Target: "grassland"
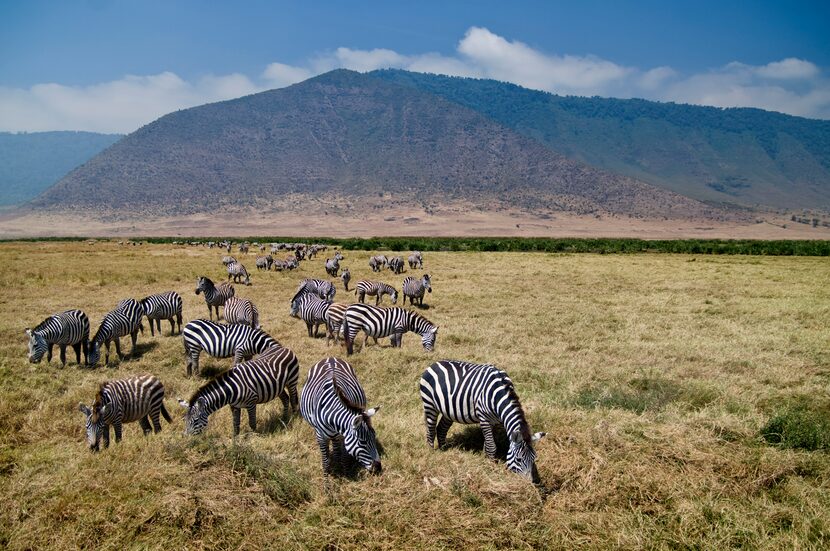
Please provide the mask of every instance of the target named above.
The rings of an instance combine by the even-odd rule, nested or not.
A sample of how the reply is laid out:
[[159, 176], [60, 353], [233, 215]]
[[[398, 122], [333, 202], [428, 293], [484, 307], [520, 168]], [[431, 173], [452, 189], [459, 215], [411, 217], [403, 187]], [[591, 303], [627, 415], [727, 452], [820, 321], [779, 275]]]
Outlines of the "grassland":
[[[406, 335], [402, 349], [370, 346], [352, 358], [372, 404], [383, 404], [375, 424], [384, 455], [384, 475], [324, 481], [311, 428], [298, 418], [282, 427], [278, 402], [259, 409], [259, 429], [232, 440], [229, 411], [214, 415], [206, 437], [184, 438], [175, 397], [188, 397], [201, 383], [185, 377], [180, 337], [139, 336], [139, 358], [109, 369], [27, 363], [23, 329], [66, 307], [82, 307], [95, 325], [119, 299], [175, 288], [184, 296], [185, 319], [206, 316], [206, 306], [193, 292], [196, 275], [223, 276], [219, 251], [169, 245], [120, 246], [109, 243], [1, 243], [0, 399], [0, 548], [318, 548], [365, 549], [440, 548], [828, 548], [830, 542], [830, 440], [826, 439], [830, 406], [830, 268], [825, 258], [803, 257], [436, 252], [424, 256], [435, 289], [423, 314], [440, 326], [436, 352], [424, 353], [416, 336]], [[538, 446], [542, 491], [483, 457], [478, 429], [453, 426], [449, 451], [432, 452], [425, 447], [417, 380], [429, 362], [445, 357], [493, 362], [511, 373], [533, 429], [549, 432]], [[90, 402], [100, 381], [142, 372], [156, 373], [164, 383], [175, 423], [159, 435], [143, 438], [137, 425], [127, 425], [123, 442], [94, 455], [85, 449], [78, 401]], [[288, 316], [288, 300], [301, 277], [324, 275], [322, 259], [304, 263], [296, 273], [252, 273], [253, 286], [236, 288], [258, 304], [265, 329], [298, 354], [303, 373], [325, 355], [345, 353], [306, 336], [305, 324]], [[371, 275], [365, 260], [375, 251], [347, 251], [343, 265], [351, 268], [354, 281]], [[229, 366], [229, 360], [203, 359], [203, 366], [214, 373]], [[242, 261], [253, 269], [253, 254]], [[337, 301], [347, 298], [339, 284]], [[384, 280], [401, 283], [386, 272]]]

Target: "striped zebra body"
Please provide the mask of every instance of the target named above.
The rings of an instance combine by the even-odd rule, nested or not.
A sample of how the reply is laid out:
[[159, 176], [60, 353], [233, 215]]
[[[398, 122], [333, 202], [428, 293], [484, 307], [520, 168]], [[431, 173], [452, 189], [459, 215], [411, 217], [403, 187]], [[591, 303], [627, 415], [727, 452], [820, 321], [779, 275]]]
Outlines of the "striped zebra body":
[[417, 299], [419, 307], [423, 305], [423, 298], [426, 291], [430, 293], [432, 292], [431, 283], [431, 279], [428, 274], [424, 274], [419, 280], [411, 276], [404, 278], [402, 286], [403, 300], [403, 304], [405, 304], [408, 297], [411, 305], [415, 305]]
[[339, 337], [345, 312], [349, 305], [348, 304], [332, 303], [326, 311], [325, 317], [327, 332], [327, 344], [328, 346], [333, 338], [335, 344], [339, 344]]
[[377, 255], [370, 258], [369, 265], [373, 272], [379, 272], [388, 265], [388, 258], [384, 255]]
[[439, 449], [445, 446], [447, 433], [453, 422], [465, 424], [479, 423], [485, 438], [485, 452], [488, 458], [495, 459], [496, 447], [492, 428], [499, 423], [503, 426], [509, 438], [509, 449], [507, 455], [507, 468], [538, 482], [538, 475], [535, 465], [536, 454], [532, 443], [543, 437], [545, 432], [532, 435], [512, 382], [507, 373], [491, 365], [484, 365], [452, 360], [444, 360], [432, 364], [423, 374], [420, 381], [420, 393], [423, 405], [427, 445], [433, 449], [436, 433]]
[[329, 308], [331, 303], [312, 294], [304, 294], [292, 302], [290, 315], [304, 320], [307, 326], [308, 332], [308, 336], [316, 338], [319, 332], [319, 326], [326, 323], [326, 313]]
[[402, 335], [408, 331], [420, 334], [424, 349], [431, 352], [434, 348], [438, 327], [416, 313], [399, 307], [383, 308], [362, 304], [355, 304], [348, 307], [344, 315], [343, 329], [348, 355], [353, 353], [354, 340], [358, 332], [362, 330], [365, 334], [361, 350], [365, 347], [369, 336], [375, 339], [391, 336], [393, 347], [400, 347], [402, 343]]
[[120, 338], [130, 334], [132, 343], [130, 357], [135, 353], [138, 331], [143, 332], [142, 318], [144, 314], [144, 310], [140, 303], [133, 299], [125, 299], [118, 303], [115, 309], [105, 315], [89, 345], [87, 357], [87, 365], [95, 366], [100, 358], [101, 347], [105, 346], [105, 365], [109, 364], [109, 356], [110, 344], [114, 341], [117, 355], [121, 361], [125, 360], [120, 348]]
[[423, 260], [422, 255], [420, 251], [414, 251], [408, 258], [408, 263], [411, 269], [419, 268], [423, 269]]
[[349, 290], [348, 286], [351, 278], [350, 269], [346, 268], [342, 271], [341, 275], [341, 279], [344, 285], [344, 289], [348, 292]]
[[234, 283], [243, 283], [246, 285], [250, 285], [250, 276], [245, 266], [238, 262], [232, 262], [226, 266], [229, 281], [233, 278]]
[[389, 269], [395, 274], [403, 273], [404, 269], [404, 262], [402, 258], [398, 256], [389, 259], [388, 264]]
[[330, 281], [324, 280], [307, 278], [301, 281], [295, 294], [291, 300], [292, 305], [295, 300], [306, 294], [310, 293], [315, 295], [324, 300], [331, 302], [336, 294], [336, 289]]
[[185, 434], [199, 434], [207, 428], [208, 419], [211, 414], [225, 406], [230, 406], [233, 418], [233, 434], [238, 435], [240, 431], [240, 418], [242, 409], [247, 410], [250, 429], [256, 431], [256, 406], [270, 401], [278, 397], [283, 405], [283, 421], [287, 423], [291, 410], [297, 413], [299, 404], [297, 388], [299, 373], [299, 364], [295, 354], [289, 348], [277, 347], [270, 347], [257, 358], [238, 364], [201, 387], [187, 402], [179, 400], [180, 405], [186, 408], [185, 423]]
[[300, 414], [314, 428], [317, 442], [321, 452], [323, 470], [326, 475], [333, 471], [330, 458], [333, 454], [336, 462], [342, 464], [346, 453], [356, 459], [361, 466], [373, 473], [377, 474], [381, 473], [381, 463], [377, 448], [375, 432], [371, 424], [371, 418], [377, 411], [380, 406], [366, 410], [366, 396], [351, 365], [341, 359], [330, 357], [319, 362], [311, 368], [303, 388], [300, 400]]
[[225, 322], [229, 324], [244, 324], [256, 329], [260, 328], [258, 309], [251, 300], [234, 296], [228, 298], [224, 306], [224, 310], [223, 314]]
[[235, 292], [234, 287], [228, 283], [221, 283], [217, 286], [207, 277], [201, 276], [197, 278], [197, 285], [195, 291], [196, 295], [203, 293], [209, 312], [209, 319], [213, 319], [213, 309], [215, 309], [217, 320], [220, 319], [219, 312], [219, 306], [223, 306], [229, 297], [234, 296]]
[[199, 360], [200, 354], [203, 350], [211, 356], [219, 358], [234, 357], [234, 365], [250, 358], [255, 354], [259, 354], [271, 346], [282, 346], [275, 339], [260, 329], [255, 329], [247, 325], [237, 324], [228, 325], [201, 319], [187, 323], [182, 333], [186, 360], [187, 375], [194, 373], [199, 376]]
[[152, 335], [154, 336], [154, 324], [155, 322], [161, 336], [161, 320], [167, 319], [171, 326], [171, 335], [175, 334], [176, 324], [177, 322], [179, 333], [181, 332], [182, 318], [182, 306], [183, 302], [181, 297], [176, 291], [170, 291], [165, 293], [155, 294], [141, 299], [140, 303], [143, 309], [144, 314], [148, 319]]
[[28, 345], [28, 359], [30, 363], [39, 363], [46, 352], [47, 362], [51, 362], [53, 345], [58, 345], [60, 350], [60, 359], [63, 368], [66, 364], [66, 346], [72, 346], [76, 354], [77, 363], [81, 365], [81, 350], [87, 362], [90, 325], [88, 317], [82, 310], [75, 309], [51, 315], [33, 329], [25, 329], [29, 340]]
[[355, 287], [355, 293], [359, 302], [363, 303], [367, 295], [376, 297], [376, 306], [382, 302], [383, 295], [390, 295], [393, 304], [396, 304], [398, 297], [398, 293], [396, 289], [390, 285], [381, 282], [366, 280], [360, 280]]
[[157, 433], [161, 430], [159, 415], [163, 415], [167, 422], [173, 422], [163, 403], [164, 388], [160, 380], [151, 375], [143, 375], [102, 383], [91, 408], [79, 403], [79, 409], [86, 417], [86, 425], [87, 443], [92, 451], [98, 451], [103, 438], [104, 447], [109, 447], [109, 427], [113, 426], [115, 434], [115, 441], [120, 442], [122, 434], [122, 424], [138, 421], [145, 435], [149, 434], [151, 430]]
[[258, 270], [265, 270], [269, 272], [274, 260], [270, 254], [266, 256], [261, 256], [257, 257], [255, 263]]
[[[228, 266], [229, 264], [237, 262], [237, 261], [234, 257], [230, 256], [223, 256], [222, 261], [223, 265]], [[230, 245], [228, 245], [228, 250], [230, 249]]]
[[332, 259], [326, 259], [325, 264], [325, 269], [328, 275], [333, 277], [337, 277], [340, 268], [338, 258]]

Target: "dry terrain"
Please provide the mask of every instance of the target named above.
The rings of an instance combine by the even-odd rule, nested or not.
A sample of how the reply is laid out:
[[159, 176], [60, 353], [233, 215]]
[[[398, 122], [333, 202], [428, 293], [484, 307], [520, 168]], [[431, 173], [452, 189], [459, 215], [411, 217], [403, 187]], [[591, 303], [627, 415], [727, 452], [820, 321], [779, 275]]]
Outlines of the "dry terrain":
[[[483, 548], [825, 548], [830, 547], [830, 458], [825, 451], [795, 450], [770, 444], [759, 435], [763, 426], [795, 404], [812, 411], [829, 412], [830, 270], [826, 259], [802, 257], [468, 253], [425, 253], [425, 265], [435, 287], [422, 313], [440, 326], [435, 353], [424, 353], [417, 336], [405, 335], [402, 349], [390, 349], [386, 339], [351, 358], [372, 403], [384, 406], [374, 421], [383, 452], [382, 476], [323, 480], [312, 429], [298, 417], [283, 427], [278, 402], [259, 408], [259, 428], [232, 440], [229, 411], [215, 413], [205, 437], [185, 438], [176, 397], [187, 397], [204, 381], [186, 377], [180, 337], [140, 335], [137, 359], [89, 370], [70, 365], [28, 364], [23, 329], [64, 308], [81, 307], [95, 325], [120, 300], [175, 288], [184, 297], [185, 320], [206, 316], [206, 306], [192, 291], [198, 274], [223, 279], [220, 251], [167, 245], [120, 246], [114, 243], [0, 243], [0, 273], [0, 501], [0, 547], [11, 549], [237, 548], [338, 549]], [[533, 429], [549, 432], [537, 447], [542, 489], [486, 460], [478, 428], [452, 427], [450, 450], [430, 451], [425, 446], [417, 381], [423, 369], [441, 357], [491, 362], [510, 372]], [[125, 426], [124, 441], [95, 455], [86, 450], [78, 402], [90, 402], [100, 381], [144, 372], [154, 373], [164, 382], [175, 423], [144, 439], [137, 424]], [[250, 254], [241, 259], [252, 271], [253, 286], [237, 286], [238, 295], [255, 300], [265, 329], [299, 355], [302, 381], [314, 361], [345, 352], [308, 337], [303, 323], [289, 317], [289, 299], [301, 277], [324, 277], [323, 258], [307, 262], [295, 273], [257, 273]], [[345, 252], [354, 280], [369, 277], [368, 252]], [[209, 374], [228, 368], [231, 361], [202, 357]], [[399, 286], [402, 278], [385, 272], [380, 277]], [[338, 282], [337, 302], [351, 299]]]

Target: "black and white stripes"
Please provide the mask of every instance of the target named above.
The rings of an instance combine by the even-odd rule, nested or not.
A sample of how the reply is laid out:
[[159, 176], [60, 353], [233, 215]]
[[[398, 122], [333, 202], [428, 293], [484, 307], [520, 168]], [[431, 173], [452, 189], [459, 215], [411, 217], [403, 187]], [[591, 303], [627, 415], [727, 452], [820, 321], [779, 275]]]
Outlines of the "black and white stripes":
[[399, 307], [387, 308], [381, 308], [364, 304], [355, 304], [348, 307], [344, 315], [343, 330], [348, 354], [352, 355], [354, 340], [358, 332], [362, 330], [365, 334], [361, 351], [365, 348], [368, 337], [379, 338], [391, 336], [393, 346], [401, 347], [403, 333], [410, 331], [417, 333], [421, 336], [424, 349], [432, 352], [435, 343], [438, 327], [419, 314]]
[[380, 304], [384, 295], [390, 295], [393, 304], [396, 304], [398, 297], [398, 293], [396, 289], [390, 285], [381, 282], [366, 280], [360, 280], [355, 287], [355, 293], [359, 302], [363, 303], [367, 295], [376, 297], [376, 306]]
[[336, 289], [330, 281], [310, 278], [306, 278], [301, 281], [295, 294], [291, 300], [291, 304], [298, 298], [307, 293], [311, 293], [327, 301], [332, 301], [336, 293]]
[[224, 306], [224, 318], [227, 324], [243, 324], [248, 325], [256, 329], [260, 327], [259, 320], [259, 313], [257, 308], [251, 300], [234, 296], [228, 298]]
[[120, 337], [131, 335], [132, 345], [130, 354], [131, 358], [135, 352], [138, 331], [143, 331], [142, 318], [144, 314], [144, 308], [134, 299], [125, 299], [118, 303], [115, 309], [105, 315], [89, 345], [87, 360], [87, 365], [94, 366], [99, 362], [101, 346], [105, 346], [105, 364], [109, 364], [109, 352], [110, 344], [114, 341], [117, 354], [122, 361], [124, 357], [120, 348]]
[[161, 320], [169, 320], [171, 327], [171, 335], [175, 333], [176, 326], [174, 320], [178, 325], [178, 331], [181, 332], [182, 318], [182, 298], [176, 291], [169, 291], [168, 292], [151, 295], [141, 299], [140, 303], [144, 313], [147, 317], [150, 325], [151, 335], [154, 335], [154, 323], [156, 324], [161, 336]]
[[83, 311], [75, 309], [52, 315], [33, 329], [27, 328], [25, 332], [29, 340], [28, 345], [28, 359], [30, 363], [39, 363], [46, 352], [47, 362], [51, 362], [53, 345], [58, 345], [60, 350], [60, 358], [62, 366], [66, 366], [66, 346], [72, 346], [76, 354], [76, 361], [81, 364], [81, 350], [86, 361], [88, 354], [88, 342], [90, 330], [90, 323], [88, 317]]
[[255, 329], [247, 325], [237, 324], [227, 325], [207, 320], [199, 319], [187, 323], [182, 333], [186, 360], [187, 375], [199, 374], [199, 357], [202, 350], [212, 356], [222, 358], [233, 356], [235, 365], [272, 346], [281, 346], [275, 339], [260, 329]]
[[326, 313], [332, 303], [324, 300], [313, 294], [304, 294], [292, 302], [290, 315], [304, 320], [307, 326], [309, 337], [317, 337], [319, 326], [326, 323]]
[[419, 306], [423, 306], [423, 299], [425, 291], [432, 292], [430, 275], [425, 274], [419, 279], [409, 276], [404, 279], [402, 284], [403, 304], [405, 304], [408, 297], [411, 305], [416, 305], [416, 299]]
[[233, 286], [228, 283], [222, 283], [217, 286], [213, 281], [206, 277], [201, 276], [197, 278], [197, 283], [195, 291], [196, 296], [203, 292], [209, 312], [209, 319], [213, 319], [213, 309], [215, 309], [217, 320], [219, 319], [219, 306], [223, 306], [229, 297], [234, 296], [235, 292]]
[[245, 266], [238, 262], [233, 261], [227, 265], [228, 281], [233, 278], [234, 283], [243, 283], [246, 285], [251, 285], [250, 280], [250, 276]]

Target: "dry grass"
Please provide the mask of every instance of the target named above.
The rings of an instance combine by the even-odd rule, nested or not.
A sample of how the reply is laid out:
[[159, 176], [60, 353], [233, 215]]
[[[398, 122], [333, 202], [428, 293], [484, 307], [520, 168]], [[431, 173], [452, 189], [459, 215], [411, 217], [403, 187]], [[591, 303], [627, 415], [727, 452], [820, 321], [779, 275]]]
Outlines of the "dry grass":
[[[427, 253], [425, 260], [435, 289], [423, 314], [441, 326], [435, 354], [424, 353], [416, 336], [406, 335], [402, 349], [370, 346], [352, 359], [372, 404], [385, 406], [374, 420], [384, 452], [382, 477], [323, 480], [312, 430], [297, 417], [284, 429], [278, 402], [260, 408], [258, 433], [245, 432], [233, 443], [229, 411], [215, 414], [205, 438], [183, 438], [180, 417], [160, 435], [143, 438], [137, 424], [127, 425], [123, 442], [94, 456], [84, 448], [78, 401], [89, 401], [101, 380], [152, 371], [166, 384], [168, 410], [179, 412], [173, 398], [190, 394], [201, 381], [185, 378], [181, 338], [140, 336], [140, 359], [92, 371], [26, 363], [23, 328], [63, 308], [82, 307], [94, 323], [121, 298], [176, 288], [185, 299], [185, 319], [206, 316], [206, 306], [192, 291], [198, 274], [222, 278], [221, 253], [204, 249], [74, 243], [2, 243], [0, 352], [0, 546], [8, 548], [337, 548], [347, 549], [588, 547], [659, 548], [828, 548], [830, 540], [830, 458], [825, 451], [797, 451], [769, 445], [758, 432], [770, 419], [793, 406], [827, 412], [830, 371], [830, 268], [824, 259], [650, 255], [616, 256], [485, 253]], [[479, 431], [456, 426], [449, 432], [453, 449], [433, 453], [425, 447], [417, 380], [429, 362], [447, 357], [495, 363], [510, 372], [534, 430], [546, 430], [549, 436], [539, 444], [539, 470], [549, 494], [483, 458]], [[295, 274], [252, 273], [253, 287], [237, 287], [238, 293], [257, 302], [265, 329], [296, 352], [304, 372], [326, 354], [344, 354], [306, 336], [305, 324], [288, 316], [288, 300], [301, 276], [323, 277], [323, 259], [306, 262]], [[367, 253], [346, 253], [354, 281], [370, 276]], [[230, 361], [202, 358], [205, 367], [224, 368]], [[253, 269], [253, 254], [242, 261]], [[338, 301], [346, 299], [338, 281]]]

